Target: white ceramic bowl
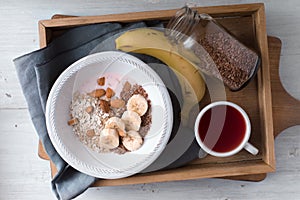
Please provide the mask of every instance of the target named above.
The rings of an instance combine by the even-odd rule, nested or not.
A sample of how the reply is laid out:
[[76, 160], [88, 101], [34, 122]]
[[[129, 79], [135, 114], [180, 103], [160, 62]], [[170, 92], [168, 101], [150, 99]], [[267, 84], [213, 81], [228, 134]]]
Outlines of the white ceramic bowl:
[[[169, 139], [171, 133], [173, 121], [172, 106], [169, 94], [165, 86], [159, 76], [147, 65], [135, 57], [128, 54], [116, 51], [109, 51], [90, 55], [79, 60], [66, 69], [59, 77], [52, 88], [48, 98], [46, 109], [46, 120], [49, 136], [55, 148], [62, 158], [69, 164], [76, 169], [86, 174], [100, 178], [112, 179], [126, 177], [132, 175], [141, 171], [151, 164], [161, 153], [165, 147]], [[114, 153], [97, 153], [86, 146], [73, 134], [72, 127], [67, 124], [70, 112], [69, 109], [71, 103], [73, 91], [86, 91], [92, 87], [94, 87], [91, 81], [96, 82], [96, 79], [102, 76], [112, 76], [116, 79], [109, 84], [111, 85], [119, 82], [130, 80], [142, 85], [148, 94], [151, 101], [152, 111], [152, 124], [150, 129], [144, 140], [142, 147], [136, 151], [126, 153], [122, 155]], [[116, 84], [114, 87], [119, 88]], [[113, 80], [113, 78], [108, 79]]]

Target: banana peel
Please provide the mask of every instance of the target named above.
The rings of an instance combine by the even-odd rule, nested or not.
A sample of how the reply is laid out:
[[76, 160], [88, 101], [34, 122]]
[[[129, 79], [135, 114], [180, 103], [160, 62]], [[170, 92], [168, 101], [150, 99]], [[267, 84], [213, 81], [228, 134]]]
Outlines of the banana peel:
[[184, 99], [183, 106], [181, 110], [181, 118], [184, 125], [187, 125], [189, 117], [190, 112], [193, 106], [201, 101], [205, 93], [206, 88], [204, 79], [203, 78], [197, 67], [194, 63], [198, 63], [198, 58], [191, 52], [187, 51], [179, 53], [179, 50], [177, 46], [171, 44], [168, 39], [164, 34], [164, 32], [155, 29], [147, 28], [141, 28], [128, 31], [119, 36], [115, 41], [116, 45], [116, 49], [121, 50], [127, 52], [131, 52], [144, 54], [152, 56], [160, 60], [170, 67], [174, 71], [177, 76], [180, 83], [182, 92]]

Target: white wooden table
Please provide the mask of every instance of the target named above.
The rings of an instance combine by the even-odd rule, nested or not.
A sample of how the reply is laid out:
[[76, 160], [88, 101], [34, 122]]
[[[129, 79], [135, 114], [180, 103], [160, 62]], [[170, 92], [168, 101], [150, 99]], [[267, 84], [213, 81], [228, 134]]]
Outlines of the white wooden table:
[[[26, 103], [19, 85], [12, 59], [39, 48], [37, 21], [43, 19], [48, 19], [55, 13], [75, 15], [97, 15], [152, 10], [172, 9], [182, 7], [186, 1], [180, 0], [175, 1], [169, 0], [147, 0], [117, 1], [104, 0], [100, 1], [94, 0], [87, 1], [77, 0], [69, 0], [61, 1], [47, 0], [43, 1], [35, 0], [20, 1], [14, 0], [0, 0], [0, 7], [0, 98], [0, 199], [6, 200], [15, 199], [55, 199], [50, 187], [50, 172], [49, 163], [38, 158], [37, 153], [38, 139], [31, 122]], [[203, 179], [197, 180], [112, 187], [94, 188], [89, 189], [77, 199], [79, 199], [140, 199], [218, 199], [223, 200], [228, 199], [300, 199], [300, 125], [286, 130], [276, 139], [275, 146], [277, 165], [277, 172], [269, 174], [263, 182], [248, 182], [217, 179]], [[283, 41], [280, 66], [280, 75], [284, 86], [289, 93], [296, 98], [300, 100], [300, 68], [298, 59], [300, 55], [300, 1], [296, 0], [274, 1], [264, 0], [266, 8], [268, 34], [279, 37]], [[208, 1], [189, 1], [199, 6], [250, 3], [259, 2], [247, 0], [216, 0]]]

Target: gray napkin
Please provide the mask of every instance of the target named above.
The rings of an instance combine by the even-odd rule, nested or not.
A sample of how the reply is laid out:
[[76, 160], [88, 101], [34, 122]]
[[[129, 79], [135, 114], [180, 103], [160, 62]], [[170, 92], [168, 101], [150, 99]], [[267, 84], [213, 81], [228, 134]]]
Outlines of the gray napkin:
[[[45, 109], [47, 98], [52, 86], [57, 78], [70, 64], [94, 51], [98, 51], [109, 50], [115, 47], [108, 42], [124, 31], [131, 29], [149, 26], [161, 26], [160, 22], [154, 21], [144, 23], [144, 22], [126, 24], [112, 23], [95, 24], [71, 29], [61, 36], [56, 39], [45, 48], [28, 54], [15, 59], [14, 62], [22, 89], [27, 102], [31, 118], [37, 133], [49, 157], [56, 166], [58, 171], [56, 176], [52, 179], [52, 188], [57, 198], [62, 200], [71, 199], [82, 193], [92, 184], [96, 181], [96, 178], [77, 171], [66, 163], [59, 155], [54, 148], [49, 138], [46, 127], [45, 118]], [[146, 63], [151, 63], [151, 67], [159, 74], [168, 88], [174, 108], [174, 121], [171, 139], [174, 138], [178, 130], [180, 119], [179, 114], [183, 99], [181, 92], [178, 88], [180, 87], [175, 75], [166, 67], [164, 68], [159, 61], [151, 57], [134, 54]], [[178, 167], [196, 158], [198, 154], [199, 147], [194, 142], [180, 158], [168, 166], [163, 166], [163, 168]], [[151, 172], [151, 165], [149, 170], [144, 172]]]

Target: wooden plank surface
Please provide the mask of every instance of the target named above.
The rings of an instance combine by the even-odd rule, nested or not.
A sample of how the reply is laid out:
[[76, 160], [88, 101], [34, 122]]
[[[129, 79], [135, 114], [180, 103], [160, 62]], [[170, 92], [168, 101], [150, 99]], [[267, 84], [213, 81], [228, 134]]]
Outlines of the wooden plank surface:
[[[0, 74], [0, 139], [1, 143], [0, 158], [0, 173], [1, 177], [0, 188], [0, 199], [55, 199], [50, 186], [49, 164], [37, 158], [37, 138], [27, 110], [27, 106], [21, 91], [12, 62], [13, 58], [32, 51], [38, 49], [39, 45], [37, 21], [51, 17], [55, 13], [75, 15], [98, 15], [139, 11], [173, 9], [181, 7], [186, 1], [181, 0], [177, 1], [143, 0], [121, 1], [116, 4], [114, 1], [106, 0], [100, 1], [92, 0], [87, 2], [78, 0], [52, 1], [40, 1], [36, 0], [20, 1], [3, 0], [0, 4], [0, 11], [3, 16], [0, 20], [0, 25], [5, 28], [0, 29], [0, 51], [1, 55]], [[263, 182], [256, 183], [218, 179], [205, 179], [189, 181], [181, 181], [164, 183], [142, 184], [114, 187], [92, 188], [76, 199], [120, 199], [125, 197], [132, 200], [141, 199], [182, 199], [186, 198], [193, 199], [276, 199], [300, 199], [299, 185], [300, 181], [300, 143], [299, 126], [284, 130], [277, 138], [275, 144], [275, 149], [277, 164], [277, 169], [276, 173], [269, 174]], [[278, 72], [285, 89], [296, 98], [300, 99], [299, 65], [300, 45], [298, 37], [300, 33], [300, 2], [296, 0], [278, 1], [261, 0], [265, 2], [267, 19], [267, 34], [278, 36], [283, 42], [280, 63], [281, 68]], [[291, 105], [295, 105], [298, 101], [283, 102], [279, 100], [286, 107], [280, 111], [288, 115], [281, 119], [285, 121], [286, 125], [298, 124], [296, 120], [290, 117], [290, 113], [294, 113], [298, 110], [290, 109]], [[198, 1], [194, 3], [203, 6], [256, 2], [249, 0], [215, 0], [211, 1]], [[280, 131], [285, 127], [277, 127]]]

